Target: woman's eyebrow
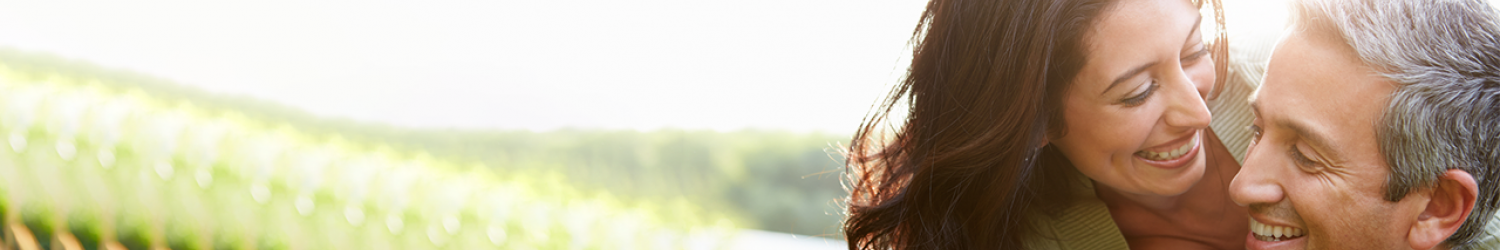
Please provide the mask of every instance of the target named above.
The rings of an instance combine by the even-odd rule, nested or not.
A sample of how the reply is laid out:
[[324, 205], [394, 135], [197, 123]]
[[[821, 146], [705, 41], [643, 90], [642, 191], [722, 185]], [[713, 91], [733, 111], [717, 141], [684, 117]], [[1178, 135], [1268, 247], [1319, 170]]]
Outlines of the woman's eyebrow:
[[1114, 79], [1109, 86], [1100, 93], [1101, 95], [1108, 92], [1109, 90], [1123, 82], [1143, 72], [1153, 66], [1157, 65], [1159, 62], [1151, 62], [1136, 67], [1122, 74]]
[[1184, 41], [1185, 44], [1190, 43], [1192, 40], [1195, 34], [1199, 34], [1199, 29], [1201, 25], [1203, 18], [1204, 17], [1200, 14], [1197, 19], [1198, 20], [1194, 22], [1194, 26], [1189, 30], [1187, 37]]

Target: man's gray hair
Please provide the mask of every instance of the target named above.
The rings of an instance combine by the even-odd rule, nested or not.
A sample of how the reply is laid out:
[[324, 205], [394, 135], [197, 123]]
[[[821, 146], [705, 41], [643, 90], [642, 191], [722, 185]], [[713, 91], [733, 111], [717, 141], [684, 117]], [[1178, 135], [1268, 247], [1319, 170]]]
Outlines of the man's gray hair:
[[1337, 34], [1356, 52], [1361, 60], [1398, 84], [1376, 130], [1381, 152], [1392, 171], [1386, 182], [1386, 200], [1399, 201], [1412, 191], [1433, 186], [1438, 178], [1448, 169], [1460, 169], [1473, 175], [1479, 188], [1477, 200], [1473, 210], [1460, 229], [1445, 241], [1445, 245], [1462, 248], [1479, 236], [1500, 203], [1500, 133], [1500, 36], [1500, 24], [1495, 9], [1484, 0], [1371, 0], [1367, 1], [1323, 0], [1304, 0], [1293, 3], [1293, 24], [1298, 27], [1320, 27]]

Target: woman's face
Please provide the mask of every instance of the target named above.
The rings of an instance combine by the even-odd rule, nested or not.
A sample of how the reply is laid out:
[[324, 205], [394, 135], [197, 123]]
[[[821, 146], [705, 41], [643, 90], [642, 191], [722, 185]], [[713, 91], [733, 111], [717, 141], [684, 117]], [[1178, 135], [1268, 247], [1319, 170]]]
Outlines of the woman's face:
[[1176, 196], [1186, 191], [1200, 180], [1204, 172], [1205, 162], [1200, 144], [1202, 132], [1209, 124], [1210, 115], [1203, 99], [1212, 87], [1215, 77], [1214, 66], [1199, 31], [1201, 16], [1194, 5], [1185, 0], [1121, 0], [1105, 10], [1085, 38], [1085, 47], [1089, 49], [1087, 62], [1064, 95], [1063, 106], [1067, 134], [1051, 140], [1081, 172], [1097, 182], [1127, 194], [1161, 196]]

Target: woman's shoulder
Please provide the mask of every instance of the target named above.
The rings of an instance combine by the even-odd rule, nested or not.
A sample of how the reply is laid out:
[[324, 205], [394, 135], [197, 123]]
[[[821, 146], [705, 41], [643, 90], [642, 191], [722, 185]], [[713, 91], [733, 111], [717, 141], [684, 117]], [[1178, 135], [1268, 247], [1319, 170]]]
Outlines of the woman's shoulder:
[[1057, 216], [1038, 215], [1037, 234], [1026, 241], [1029, 249], [1127, 249], [1128, 245], [1103, 202], [1096, 199], [1077, 202]]
[[1025, 241], [1028, 249], [1128, 249], [1127, 242], [1112, 218], [1107, 206], [1102, 200], [1098, 199], [1093, 190], [1092, 183], [1080, 174], [1076, 176], [1083, 179], [1079, 185], [1072, 185], [1075, 191], [1066, 206], [1058, 211], [1044, 211], [1029, 215], [1034, 224], [1036, 234], [1030, 237]]

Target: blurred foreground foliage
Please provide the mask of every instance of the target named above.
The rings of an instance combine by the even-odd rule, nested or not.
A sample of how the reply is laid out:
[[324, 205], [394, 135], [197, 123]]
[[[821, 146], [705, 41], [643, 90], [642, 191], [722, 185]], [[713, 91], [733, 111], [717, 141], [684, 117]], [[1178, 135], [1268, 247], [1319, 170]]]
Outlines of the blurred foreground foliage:
[[43, 249], [51, 245], [80, 245], [88, 249], [103, 247], [194, 249], [651, 249], [673, 248], [714, 249], [738, 227], [838, 238], [841, 156], [832, 150], [844, 135], [749, 130], [733, 132], [662, 130], [650, 132], [566, 129], [548, 132], [412, 129], [323, 117], [255, 99], [210, 93], [151, 77], [43, 55], [0, 49], [0, 137], [0, 208], [8, 246], [19, 246], [17, 235], [30, 234]]

